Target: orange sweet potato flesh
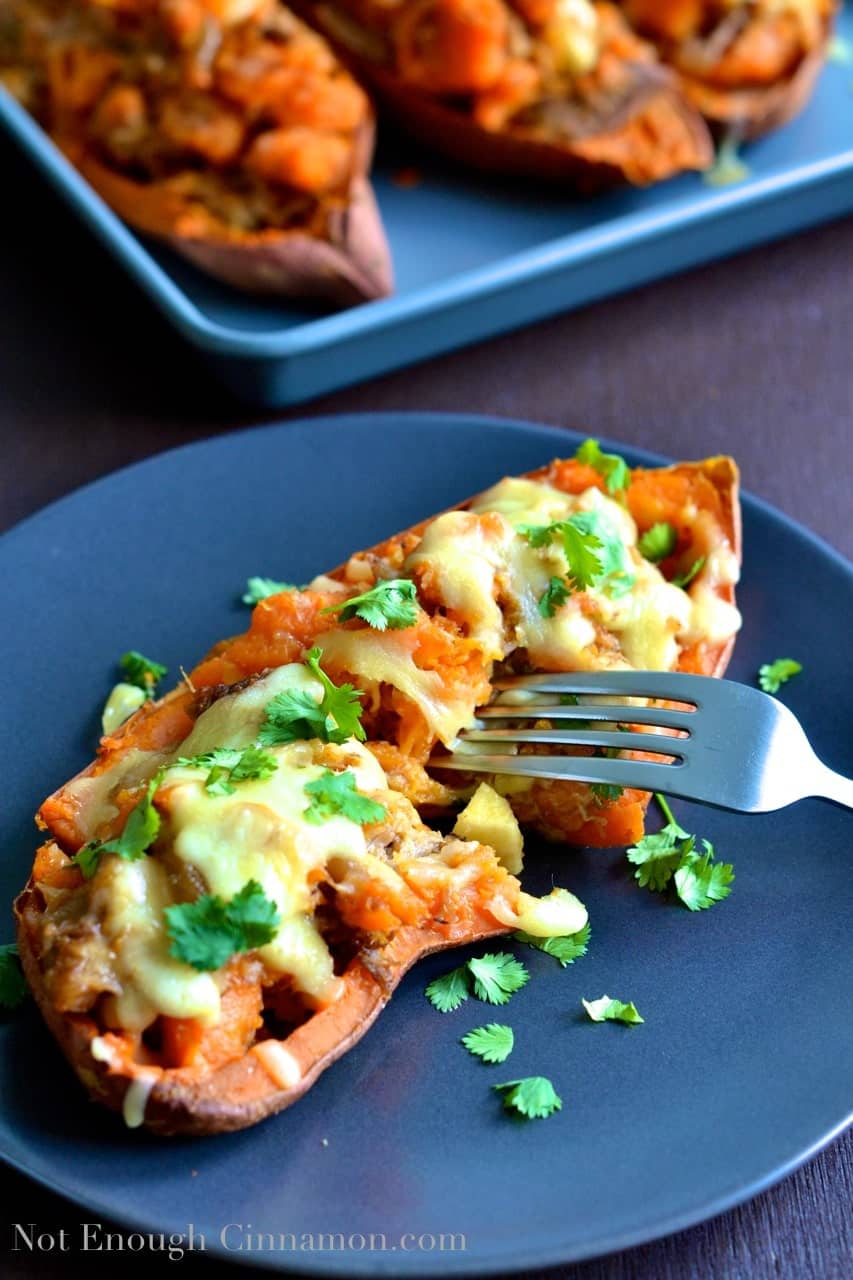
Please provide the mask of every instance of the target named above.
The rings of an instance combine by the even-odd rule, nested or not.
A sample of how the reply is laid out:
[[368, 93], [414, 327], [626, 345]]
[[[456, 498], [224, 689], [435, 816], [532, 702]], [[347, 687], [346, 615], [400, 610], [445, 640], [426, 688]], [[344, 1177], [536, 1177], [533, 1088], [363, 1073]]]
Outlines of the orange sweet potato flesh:
[[[476, 45], [463, 20], [458, 33], [436, 52], [433, 62], [408, 60], [402, 51], [409, 47], [397, 31], [397, 66], [373, 52], [358, 30], [358, 18], [349, 11], [365, 8], [349, 0], [333, 3], [298, 0], [297, 8], [310, 23], [326, 34], [398, 125], [426, 145], [473, 169], [504, 175], [530, 177], [575, 188], [584, 194], [617, 184], [647, 185], [686, 170], [706, 168], [714, 155], [710, 137], [701, 118], [679, 89], [676, 77], [655, 61], [651, 48], [632, 34], [613, 4], [595, 4], [604, 30], [602, 56], [597, 71], [577, 80], [561, 99], [544, 94], [533, 61], [505, 56], [498, 75], [499, 56], [484, 38]], [[483, 19], [499, 25], [506, 7], [502, 0], [492, 0]], [[474, 0], [453, 0], [468, 21]], [[497, 25], [494, 46], [503, 41], [503, 27]], [[406, 8], [399, 22], [404, 23], [416, 5]], [[467, 76], [461, 57], [468, 50]], [[579, 110], [574, 99], [577, 94], [584, 105]]]
[[[807, 15], [790, 12], [748, 13], [745, 5], [741, 24], [724, 47], [715, 46], [714, 33], [704, 36], [716, 7], [702, 0], [623, 0], [622, 7], [635, 28], [658, 45], [662, 57], [677, 71], [685, 95], [717, 133], [731, 132], [740, 139], [752, 140], [784, 125], [798, 114], [808, 102], [825, 61], [837, 6], [833, 0], [820, 0]], [[734, 22], [738, 15], [730, 13], [727, 21]]]

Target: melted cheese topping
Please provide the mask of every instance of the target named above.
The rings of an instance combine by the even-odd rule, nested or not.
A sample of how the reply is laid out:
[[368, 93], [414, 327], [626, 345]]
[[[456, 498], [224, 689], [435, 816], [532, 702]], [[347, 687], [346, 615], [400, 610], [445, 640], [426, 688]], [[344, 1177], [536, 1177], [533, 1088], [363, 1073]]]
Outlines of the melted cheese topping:
[[367, 628], [363, 630], [323, 632], [315, 641], [321, 649], [323, 666], [328, 662], [357, 676], [360, 688], [388, 683], [399, 690], [419, 706], [432, 730], [441, 741], [451, 741], [461, 726], [470, 720], [471, 710], [468, 699], [452, 701], [439, 672], [423, 670], [416, 665], [408, 644], [406, 631], [377, 632]]
[[[553, 669], [595, 670], [613, 666], [662, 671], [676, 666], [681, 646], [708, 626], [707, 638], [732, 635], [739, 625], [739, 616], [731, 605], [717, 611], [713, 618], [706, 598], [696, 606], [688, 593], [666, 581], [659, 569], [637, 552], [638, 529], [628, 510], [596, 488], [571, 496], [542, 483], [512, 478], [501, 481], [472, 504], [473, 513], [500, 512], [511, 526], [542, 525], [564, 520], [578, 512], [592, 513], [605, 536], [622, 550], [615, 568], [631, 589], [610, 590], [606, 581], [584, 592], [574, 593], [552, 618], [541, 616], [538, 603], [552, 576], [564, 577], [569, 568], [558, 540], [536, 550], [522, 537], [511, 538], [506, 565], [508, 595], [517, 602], [520, 617], [515, 629], [514, 646], [527, 648], [533, 665]], [[736, 581], [737, 562], [730, 548], [722, 547], [713, 552], [705, 573], [715, 581]], [[450, 561], [467, 553], [459, 538], [448, 540], [444, 550], [446, 575], [454, 573]], [[616, 649], [600, 644], [607, 632], [619, 642]], [[489, 612], [490, 602], [480, 601], [480, 610]]]
[[[690, 593], [672, 584], [637, 550], [638, 530], [628, 510], [595, 487], [573, 496], [542, 482], [507, 477], [464, 510], [445, 513], [429, 523], [417, 548], [405, 561], [402, 572], [417, 578], [425, 595], [444, 607], [478, 645], [485, 664], [507, 657], [514, 649], [526, 649], [532, 666], [548, 670], [600, 670], [608, 668], [667, 670], [676, 667], [681, 649], [698, 638], [718, 643], [736, 633], [741, 621], [737, 609], [717, 598], [714, 587], [737, 580], [737, 560], [728, 544], [714, 549]], [[406, 630], [381, 633], [368, 628], [325, 633], [318, 639], [326, 659], [358, 677], [360, 685], [376, 692], [382, 683], [395, 687], [420, 707], [434, 735], [447, 746], [472, 719], [476, 706], [465, 690], [448, 691], [439, 672], [421, 670], [414, 661]], [[589, 513], [606, 544], [607, 575], [586, 591], [573, 592], [551, 617], [543, 616], [539, 604], [553, 577], [564, 579], [570, 570], [561, 540], [553, 537], [544, 547], [533, 547], [520, 528], [564, 521], [578, 513]]]
[[[387, 864], [369, 852], [363, 827], [340, 815], [316, 825], [304, 821], [309, 801], [304, 785], [322, 776], [325, 768], [314, 763], [315, 743], [298, 742], [268, 749], [279, 765], [269, 779], [241, 781], [229, 796], [209, 795], [204, 787], [208, 769], [172, 767], [157, 792], [155, 802], [164, 817], [157, 849], [182, 862], [203, 878], [207, 890], [229, 901], [250, 879], [258, 882], [282, 918], [274, 939], [257, 952], [269, 970], [290, 975], [295, 987], [315, 1003], [331, 1002], [340, 992], [331, 955], [313, 920], [310, 877], [334, 855], [368, 864], [372, 875], [396, 877]], [[141, 1031], [160, 1014], [215, 1023], [220, 1015], [220, 974], [198, 971], [171, 956], [164, 911], [175, 900], [169, 873], [156, 852], [131, 863], [112, 856], [103, 859], [93, 887], [93, 904], [112, 947], [122, 992], [106, 999], [105, 1016], [108, 1024]], [[285, 688], [307, 689], [320, 701], [323, 688], [303, 665], [291, 665], [208, 708], [174, 757], [198, 754], [218, 746], [243, 747], [255, 740], [267, 701]], [[337, 750], [363, 794], [387, 790], [387, 780], [373, 754], [352, 739]]]
[[287, 689], [300, 689], [310, 692], [319, 701], [323, 695], [321, 685], [306, 667], [299, 664], [289, 664], [274, 670], [239, 693], [229, 694], [216, 701], [197, 720], [192, 731], [174, 752], [157, 752], [132, 749], [124, 753], [112, 767], [92, 776], [82, 776], [69, 782], [63, 790], [76, 803], [81, 833], [85, 839], [93, 839], [104, 826], [115, 819], [118, 812], [113, 797], [119, 790], [132, 790], [146, 784], [158, 768], [182, 756], [203, 754], [219, 746], [242, 748], [253, 742], [261, 725], [266, 704], [279, 693]]

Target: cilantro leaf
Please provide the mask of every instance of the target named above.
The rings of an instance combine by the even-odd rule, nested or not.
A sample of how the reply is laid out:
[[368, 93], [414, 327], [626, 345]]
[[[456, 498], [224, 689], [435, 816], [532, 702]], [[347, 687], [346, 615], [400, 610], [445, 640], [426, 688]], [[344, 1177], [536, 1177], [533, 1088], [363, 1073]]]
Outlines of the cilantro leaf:
[[591, 783], [590, 788], [597, 806], [602, 806], [615, 800], [622, 796], [624, 788], [614, 784], [596, 783]]
[[514, 934], [514, 940], [539, 950], [555, 958], [564, 969], [587, 952], [590, 935], [590, 926], [588, 922], [581, 930], [574, 934], [555, 937], [542, 938], [520, 931]]
[[628, 567], [631, 563], [626, 554], [626, 549], [619, 532], [605, 514], [595, 510], [576, 512], [570, 519], [570, 523], [582, 534], [594, 536], [600, 544], [596, 550], [600, 563], [598, 576], [591, 585], [599, 585], [599, 579], [603, 579], [604, 589], [612, 596], [622, 596], [632, 589], [636, 581], [636, 576], [628, 572]]
[[603, 558], [597, 553], [605, 547], [586, 518], [589, 513], [575, 513], [567, 521], [560, 521], [544, 526], [520, 526], [519, 531], [535, 549], [545, 546], [555, 537], [560, 536], [568, 565], [572, 585], [566, 592], [567, 597], [570, 589], [584, 590], [593, 585], [603, 574]]
[[324, 613], [338, 611], [342, 623], [358, 617], [375, 630], [402, 629], [409, 627], [416, 622], [418, 614], [417, 589], [414, 582], [408, 579], [381, 580], [371, 589], [346, 601], [323, 610]]
[[92, 878], [103, 855], [112, 853], [127, 861], [134, 861], [141, 858], [158, 836], [161, 823], [160, 816], [153, 804], [153, 798], [165, 775], [165, 767], [157, 771], [150, 781], [144, 796], [131, 811], [120, 835], [104, 842], [92, 841], [85, 845], [71, 860], [72, 864], [79, 866], [85, 878]]
[[470, 977], [467, 963], [432, 980], [425, 989], [426, 996], [437, 1010], [442, 1013], [455, 1011], [470, 995]]
[[125, 682], [143, 690], [148, 698], [153, 698], [156, 686], [166, 675], [168, 669], [161, 664], [147, 658], [137, 651], [131, 650], [123, 655], [119, 662], [119, 666], [124, 674]]
[[245, 592], [241, 597], [241, 602], [251, 607], [273, 595], [285, 592], [299, 590], [297, 584], [279, 581], [264, 577], [254, 576], [247, 579]]
[[232, 927], [239, 930], [241, 935], [241, 945], [238, 950], [248, 950], [257, 948], [267, 944], [273, 940], [281, 921], [276, 904], [266, 896], [261, 885], [256, 880], [249, 880], [229, 902], [226, 909]]
[[90, 879], [95, 873], [99, 864], [101, 855], [104, 850], [99, 841], [90, 841], [82, 847], [70, 860], [71, 864], [77, 866], [85, 879]]
[[492, 1086], [495, 1090], [504, 1094], [503, 1099], [504, 1108], [515, 1112], [525, 1118], [546, 1118], [562, 1108], [562, 1100], [557, 1094], [550, 1080], [540, 1076], [532, 1076]]
[[531, 546], [536, 549], [546, 546], [551, 540], [554, 532], [559, 526], [559, 521], [557, 524], [539, 525], [532, 525], [522, 524], [518, 526], [517, 532], [526, 539]]
[[605, 547], [602, 541], [584, 518], [585, 513], [577, 513], [557, 526], [561, 535], [572, 581], [577, 588], [582, 590], [592, 586], [601, 577], [603, 569], [603, 558], [597, 553]]
[[[624, 788], [615, 784], [597, 783], [590, 783], [590, 789], [596, 805], [600, 807], [618, 799], [624, 794]], [[616, 759], [620, 757], [620, 748], [605, 748], [594, 753], [603, 758]], [[622, 730], [622, 726], [617, 726]]]
[[310, 805], [304, 812], [305, 820], [317, 826], [336, 816], [342, 816], [356, 823], [363, 824], [381, 821], [386, 815], [385, 807], [358, 792], [355, 774], [349, 770], [339, 773], [326, 769], [320, 777], [305, 785], [304, 790], [311, 799]]
[[637, 543], [638, 549], [645, 559], [656, 564], [674, 552], [677, 541], [677, 534], [675, 528], [667, 522], [659, 522], [652, 525], [640, 538]]
[[492, 1023], [485, 1026], [474, 1029], [461, 1038], [461, 1043], [472, 1055], [480, 1057], [485, 1063], [496, 1064], [505, 1062], [514, 1047], [514, 1035], [511, 1027], [501, 1024]]
[[268, 898], [257, 881], [251, 880], [228, 902], [217, 895], [203, 895], [194, 902], [173, 905], [165, 909], [166, 931], [171, 940], [170, 954], [200, 971], [218, 970], [236, 953], [254, 949], [272, 941], [281, 922], [276, 904]]
[[775, 694], [783, 684], [802, 671], [802, 664], [795, 660], [787, 658], [775, 659], [772, 663], [762, 665], [759, 670], [759, 684], [763, 691], [770, 694]]
[[627, 850], [627, 857], [636, 867], [634, 874], [640, 885], [659, 893], [672, 883], [679, 899], [691, 910], [707, 909], [730, 895], [734, 873], [732, 865], [714, 862], [714, 846], [706, 840], [702, 841], [704, 853], [696, 852], [696, 837], [680, 828], [664, 796], [655, 796], [667, 820], [666, 824], [659, 832], [645, 836], [634, 846]]
[[706, 560], [706, 556], [699, 556], [693, 563], [686, 573], [675, 575], [671, 580], [671, 584], [684, 589], [689, 585], [702, 569]]
[[178, 767], [208, 768], [209, 772], [204, 784], [206, 792], [211, 795], [222, 796], [233, 794], [235, 790], [233, 783], [246, 780], [262, 780], [271, 776], [279, 768], [276, 759], [255, 745], [243, 749], [221, 748], [192, 757], [181, 757], [175, 763]]
[[337, 687], [320, 666], [321, 649], [315, 646], [306, 655], [305, 665], [323, 686], [323, 695], [319, 704], [308, 690], [287, 690], [277, 695], [265, 706], [265, 718], [258, 734], [259, 744], [267, 746], [281, 745], [294, 741], [318, 738], [324, 741], [341, 744], [351, 737], [363, 741], [366, 735], [360, 721], [361, 713], [360, 692], [347, 683]]
[[529, 974], [523, 964], [508, 953], [490, 953], [478, 958], [469, 960], [468, 965], [474, 984], [474, 993], [478, 999], [496, 1005], [506, 1004], [511, 996], [528, 982]]
[[[636, 868], [634, 875], [639, 884], [656, 892], [663, 891], [670, 882], [685, 853], [693, 850], [694, 839], [675, 824], [668, 823], [659, 832], [643, 836], [639, 843], [627, 850], [627, 858]], [[685, 848], [689, 842], [690, 850]]]
[[327, 739], [327, 717], [321, 706], [308, 690], [285, 690], [277, 695], [265, 706], [263, 722], [258, 733], [258, 743], [267, 746], [283, 745], [298, 740]]
[[18, 1007], [27, 996], [28, 990], [18, 958], [18, 948], [15, 943], [0, 945], [0, 1005], [10, 1010]]
[[491, 1004], [500, 1005], [507, 1003], [511, 995], [527, 983], [530, 975], [523, 964], [508, 953], [496, 953], [472, 959], [445, 975], [432, 981], [426, 989], [426, 995], [440, 1012], [454, 1011], [470, 995], [473, 979], [473, 992], [477, 998]]
[[539, 614], [545, 617], [553, 617], [558, 609], [566, 603], [571, 593], [570, 584], [564, 579], [556, 577], [551, 577], [549, 584], [538, 603]]
[[645, 1022], [632, 1002], [625, 1003], [605, 995], [599, 999], [591, 1001], [582, 998], [582, 1003], [588, 1015], [593, 1022], [619, 1021], [629, 1025], [636, 1025]]
[[575, 456], [577, 460], [592, 467], [604, 478], [606, 487], [609, 493], [614, 494], [627, 489], [630, 479], [630, 473], [627, 463], [620, 455], [607, 453], [601, 450], [598, 440], [594, 438], [588, 438], [579, 448]]
[[731, 883], [735, 877], [732, 865], [714, 862], [714, 849], [710, 842], [703, 840], [704, 854], [699, 854], [692, 851], [686, 854], [674, 875], [676, 890], [681, 901], [692, 911], [707, 909], [729, 896]]

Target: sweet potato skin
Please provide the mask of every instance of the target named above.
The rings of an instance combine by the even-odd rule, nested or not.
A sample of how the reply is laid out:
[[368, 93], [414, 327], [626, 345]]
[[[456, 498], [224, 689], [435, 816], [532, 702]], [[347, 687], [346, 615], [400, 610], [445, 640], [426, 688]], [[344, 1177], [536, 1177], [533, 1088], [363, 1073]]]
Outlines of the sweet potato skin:
[[252, 1050], [211, 1072], [140, 1066], [119, 1060], [109, 1063], [93, 1057], [93, 1042], [104, 1034], [91, 1016], [58, 1012], [48, 995], [40, 961], [34, 945], [34, 913], [40, 912], [39, 891], [33, 879], [15, 901], [16, 936], [23, 971], [45, 1022], [92, 1099], [117, 1112], [123, 1110], [128, 1089], [135, 1080], [152, 1082], [144, 1107], [144, 1126], [158, 1135], [204, 1136], [240, 1130], [292, 1105], [306, 1093], [320, 1075], [359, 1040], [371, 1026], [410, 967], [429, 954], [465, 943], [472, 943], [508, 932], [507, 926], [483, 913], [475, 925], [463, 932], [438, 926], [402, 928], [369, 968], [358, 958], [344, 971], [342, 996], [279, 1042], [301, 1069], [299, 1082], [283, 1088]]

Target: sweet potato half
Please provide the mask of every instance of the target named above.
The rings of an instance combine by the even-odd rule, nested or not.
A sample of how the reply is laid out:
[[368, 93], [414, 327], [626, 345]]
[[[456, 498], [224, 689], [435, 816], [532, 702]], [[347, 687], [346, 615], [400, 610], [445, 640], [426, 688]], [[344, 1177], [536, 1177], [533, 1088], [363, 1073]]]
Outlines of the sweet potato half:
[[837, 5], [834, 0], [812, 0], [805, 4], [752, 3], [724, 4], [714, 0], [623, 0], [622, 7], [638, 31], [656, 43], [664, 60], [678, 72], [685, 94], [718, 134], [730, 132], [740, 139], [754, 139], [783, 125], [799, 113], [807, 103], [824, 63]]
[[634, 34], [613, 4], [583, 1], [568, 5], [556, 0], [417, 0], [413, 3], [382, 4], [372, 0], [297, 0], [299, 11], [330, 38], [398, 125], [427, 145], [472, 168], [504, 175], [539, 178], [589, 192], [619, 183], [645, 185], [710, 163], [713, 148], [705, 125], [679, 89], [677, 79], [657, 59], [652, 46]]
[[10, 0], [0, 50], [0, 75], [7, 86], [36, 117], [105, 201], [131, 226], [161, 240], [209, 274], [243, 291], [306, 298], [342, 307], [392, 291], [390, 256], [379, 213], [367, 177], [373, 150], [374, 118], [367, 96], [334, 57], [325, 41], [275, 0], [124, 0], [108, 6], [84, 0]]
[[[425, 767], [430, 755], [489, 698], [496, 673], [572, 669], [560, 655], [542, 658], [523, 632], [507, 569], [523, 536], [510, 524], [500, 487], [354, 556], [304, 590], [287, 590], [259, 601], [245, 634], [220, 642], [175, 691], [145, 705], [101, 743], [95, 762], [46, 800], [37, 818], [47, 837], [15, 908], [22, 965], [47, 1022], [92, 1096], [161, 1133], [209, 1133], [242, 1127], [290, 1104], [367, 1029], [409, 967], [428, 952], [516, 929], [528, 898], [490, 847], [430, 831], [417, 813], [450, 813], [471, 794], [456, 776], [446, 785]], [[330, 856], [311, 881], [312, 902], [334, 962], [334, 988], [307, 1001], [251, 951], [231, 959], [220, 975], [221, 1017], [212, 1027], [165, 1012], [130, 1030], [115, 1013], [123, 982], [103, 933], [99, 906], [119, 858], [102, 858], [94, 880], [85, 881], [72, 859], [89, 841], [117, 838], [157, 770], [191, 751], [206, 717], [221, 713], [223, 725], [248, 690], [256, 700], [312, 648], [319, 649], [325, 673], [362, 691], [363, 754], [381, 767], [384, 819], [364, 828], [369, 850], [383, 863], [376, 875], [346, 857]], [[737, 468], [729, 458], [628, 472], [622, 490], [610, 492], [606, 471], [577, 458], [557, 461], [517, 481], [530, 501], [541, 497], [548, 509], [602, 512], [624, 532], [637, 601], [656, 599], [665, 658], [671, 667], [719, 676], [726, 669], [739, 623], [733, 600], [741, 547]], [[633, 790], [602, 799], [583, 783], [537, 781], [506, 796], [521, 823], [553, 840], [602, 846], [633, 843], [641, 836], [648, 795]], [[399, 628], [377, 629], [358, 617], [340, 617], [345, 603], [383, 581], [408, 578], [415, 585], [416, 617]], [[582, 661], [593, 668], [627, 665], [627, 634], [606, 626], [589, 591], [578, 591], [560, 609], [589, 626]], [[458, 555], [450, 569], [489, 565], [497, 569], [482, 591], [495, 625], [488, 637], [442, 570], [436, 544]], [[173, 898], [189, 902], [206, 889], [196, 870], [176, 869], [167, 849], [161, 854]], [[657, 566], [642, 565], [632, 537], [664, 525], [670, 529], [668, 546]], [[311, 744], [312, 758], [337, 768], [354, 747]], [[176, 810], [173, 793], [165, 783], [155, 800], [165, 824]], [[691, 577], [685, 589], [669, 581], [679, 575]]]

